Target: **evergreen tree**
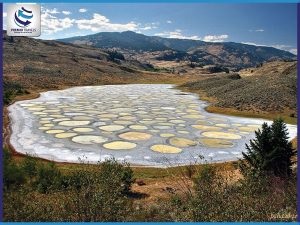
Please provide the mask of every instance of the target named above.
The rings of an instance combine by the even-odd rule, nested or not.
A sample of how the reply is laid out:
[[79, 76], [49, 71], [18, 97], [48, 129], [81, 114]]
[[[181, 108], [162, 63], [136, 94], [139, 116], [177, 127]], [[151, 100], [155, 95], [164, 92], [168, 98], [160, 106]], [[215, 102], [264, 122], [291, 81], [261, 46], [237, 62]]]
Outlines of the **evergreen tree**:
[[249, 175], [259, 176], [267, 174], [271, 174], [277, 176], [284, 177], [292, 175], [292, 164], [293, 166], [292, 157], [295, 155], [295, 151], [292, 147], [292, 143], [288, 141], [288, 132], [285, 124], [282, 119], [273, 120], [273, 124], [269, 127], [267, 123], [262, 124], [262, 129], [255, 132], [256, 139], [250, 140], [250, 145], [246, 144], [246, 152], [242, 152], [244, 161], [240, 161], [240, 168], [241, 172], [245, 175]]
[[270, 169], [271, 169], [275, 176], [290, 176], [292, 173], [292, 167], [293, 163], [292, 158], [296, 153], [295, 149], [293, 149], [292, 144], [288, 139], [289, 139], [288, 135], [288, 131], [286, 127], [286, 125], [282, 119], [278, 119], [273, 121], [273, 123], [271, 127], [272, 131], [272, 142], [273, 152], [269, 155], [272, 160]]

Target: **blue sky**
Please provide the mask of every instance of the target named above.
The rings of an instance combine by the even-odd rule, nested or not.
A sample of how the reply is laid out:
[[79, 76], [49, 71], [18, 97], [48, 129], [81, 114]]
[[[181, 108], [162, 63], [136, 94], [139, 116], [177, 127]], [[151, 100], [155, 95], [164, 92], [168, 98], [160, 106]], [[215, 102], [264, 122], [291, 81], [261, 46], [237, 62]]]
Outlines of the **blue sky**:
[[[190, 3], [186, 4], [182, 3], [165, 4], [159, 3], [103, 4], [90, 4], [86, 3], [70, 4], [61, 4], [42, 4], [42, 35], [38, 38], [45, 39], [53, 39], [91, 34], [99, 32], [115, 31], [119, 32], [129, 30], [148, 35], [155, 35], [170, 38], [183, 38], [217, 42], [231, 41], [259, 45], [271, 46], [296, 53], [297, 31], [297, 11], [296, 4], [218, 4]], [[4, 24], [7, 16], [6, 12], [6, 7], [4, 5]]]

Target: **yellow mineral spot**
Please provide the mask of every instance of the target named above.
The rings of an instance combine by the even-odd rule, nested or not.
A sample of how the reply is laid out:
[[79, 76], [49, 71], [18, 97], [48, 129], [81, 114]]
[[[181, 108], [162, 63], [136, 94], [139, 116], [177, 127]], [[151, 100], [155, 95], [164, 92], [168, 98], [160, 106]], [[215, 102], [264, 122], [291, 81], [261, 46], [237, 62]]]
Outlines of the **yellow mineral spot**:
[[217, 148], [228, 148], [233, 146], [233, 143], [230, 141], [221, 139], [207, 138], [202, 138], [198, 141], [200, 141], [200, 143], [208, 147]]
[[119, 116], [115, 114], [100, 114], [102, 115], [98, 115], [102, 118], [115, 118]]
[[21, 103], [23, 104], [19, 104], [24, 107], [30, 106], [34, 106], [34, 104], [30, 103]]
[[56, 134], [65, 132], [65, 130], [47, 130], [46, 133], [51, 134]]
[[197, 144], [195, 141], [189, 139], [176, 137], [173, 137], [169, 139], [169, 143], [174, 146], [179, 147], [186, 147], [198, 145]]
[[59, 125], [64, 126], [76, 126], [74, 127], [78, 126], [82, 126], [87, 125], [91, 122], [89, 121], [84, 121], [86, 120], [81, 121], [77, 120], [79, 121], [73, 120], [69, 120], [71, 121], [63, 121], [59, 123]]
[[77, 135], [77, 133], [71, 133], [65, 132], [67, 133], [59, 133], [54, 136], [57, 138], [62, 138], [60, 139], [66, 138], [73, 137]]
[[60, 112], [60, 110], [58, 109], [51, 109], [47, 110], [43, 110], [43, 112], [48, 113], [56, 112]]
[[112, 132], [114, 131], [118, 131], [124, 129], [125, 127], [121, 125], [108, 125], [104, 126], [100, 126], [99, 129], [106, 131]]
[[78, 132], [84, 132], [82, 133], [86, 132], [90, 132], [94, 131], [94, 129], [85, 127], [81, 127], [83, 128], [74, 128], [73, 131]]
[[179, 132], [177, 133], [185, 134], [189, 134], [189, 132], [187, 131], [180, 130], [176, 132]]
[[150, 139], [152, 136], [151, 134], [140, 132], [125, 132], [127, 133], [123, 133], [118, 136], [121, 138], [127, 140], [138, 141], [142, 141]]
[[88, 145], [89, 144], [95, 144], [102, 143], [107, 141], [107, 138], [101, 136], [91, 135], [78, 135], [80, 136], [76, 136], [72, 138], [72, 141], [76, 143], [84, 144]]
[[106, 149], [117, 150], [127, 150], [132, 149], [136, 147], [136, 144], [134, 143], [122, 141], [112, 141], [114, 142], [110, 142], [103, 145], [103, 147], [108, 148]]
[[40, 121], [40, 124], [49, 124], [49, 121], [45, 120], [47, 121]]
[[37, 129], [42, 130], [48, 130], [52, 128], [48, 127], [40, 127]]
[[149, 128], [147, 126], [139, 125], [133, 125], [129, 126], [130, 129], [139, 130], [145, 130]]
[[[120, 120], [133, 120], [137, 117], [129, 116], [123, 116], [118, 118]], [[120, 113], [120, 115], [121, 115], [121, 114]]]
[[157, 152], [168, 154], [177, 154], [183, 151], [182, 150], [182, 149], [175, 147], [167, 145], [153, 145], [152, 147], [151, 145], [151, 150]]

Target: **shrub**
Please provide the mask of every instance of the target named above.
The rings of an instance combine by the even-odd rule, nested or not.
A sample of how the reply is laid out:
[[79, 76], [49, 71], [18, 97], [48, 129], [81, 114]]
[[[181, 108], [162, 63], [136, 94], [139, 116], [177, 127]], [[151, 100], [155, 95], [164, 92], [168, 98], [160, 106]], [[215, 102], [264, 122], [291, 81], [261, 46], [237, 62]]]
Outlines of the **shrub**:
[[103, 189], [108, 190], [114, 189], [116, 191], [123, 194], [129, 194], [131, 187], [131, 186], [134, 181], [133, 176], [133, 172], [132, 170], [127, 163], [121, 164], [119, 163], [114, 159], [110, 160], [108, 160], [100, 164], [99, 178], [99, 182], [101, 185]]
[[36, 180], [35, 183], [37, 187], [37, 190], [41, 193], [49, 193], [50, 191], [59, 187], [61, 183], [61, 174], [59, 170], [57, 168], [54, 163], [45, 163], [47, 164], [42, 164], [38, 167], [37, 172]]
[[37, 174], [37, 167], [38, 169], [37, 161], [36, 159], [28, 155], [27, 155], [21, 165], [21, 167], [27, 177], [32, 178], [36, 176]]
[[3, 173], [4, 179], [4, 187], [5, 189], [16, 188], [18, 187], [25, 182], [25, 177], [21, 169], [12, 159], [11, 153], [6, 149], [4, 147], [4, 152], [3, 163], [4, 175]]
[[123, 54], [114, 50], [110, 51], [106, 51], [106, 52], [108, 55], [107, 59], [114, 62], [118, 62], [120, 60], [125, 60], [125, 58]]
[[10, 104], [15, 96], [18, 95], [26, 94], [29, 92], [25, 90], [22, 85], [16, 82], [10, 81], [4, 81], [3, 86], [4, 91], [3, 96], [3, 101], [5, 105]]
[[64, 207], [68, 211], [72, 221], [123, 221], [130, 211], [133, 211], [130, 200], [127, 197], [130, 191], [133, 180], [133, 172], [128, 164], [121, 164], [113, 159], [99, 164], [99, 166], [96, 171], [86, 173], [82, 171], [77, 171], [71, 175], [71, 183], [69, 195]]

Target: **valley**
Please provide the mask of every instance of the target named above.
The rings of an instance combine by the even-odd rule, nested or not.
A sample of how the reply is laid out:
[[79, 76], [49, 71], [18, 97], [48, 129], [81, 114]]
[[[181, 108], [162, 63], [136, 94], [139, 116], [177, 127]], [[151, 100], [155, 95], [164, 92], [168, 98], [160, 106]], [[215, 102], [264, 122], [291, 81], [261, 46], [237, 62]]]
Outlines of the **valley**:
[[[240, 184], [239, 179], [243, 177], [239, 169], [239, 161], [247, 143], [254, 137], [254, 133], [264, 121], [271, 125], [271, 120], [282, 117], [287, 124], [294, 149], [296, 145], [297, 114], [296, 99], [297, 63], [295, 55], [275, 48], [254, 46], [237, 43], [209, 43], [200, 41], [171, 39], [141, 35], [133, 32], [105, 33], [60, 40], [44, 40], [17, 37], [9, 38], [4, 31], [4, 114], [4, 146], [12, 155], [12, 161], [21, 168], [28, 163], [26, 153], [30, 153], [41, 168], [54, 161], [57, 176], [63, 180], [64, 189], [54, 189], [46, 194], [37, 189], [29, 193], [11, 192], [6, 196], [12, 204], [7, 205], [7, 212], [11, 212], [19, 202], [18, 194], [26, 196], [24, 207], [33, 200], [39, 203], [35, 211], [40, 212], [49, 201], [48, 214], [38, 213], [31, 218], [79, 221], [87, 218], [70, 217], [69, 210], [78, 210], [73, 198], [84, 204], [85, 192], [93, 193], [94, 189], [78, 190], [72, 179], [79, 183], [86, 178], [92, 186], [100, 173], [97, 163], [114, 158], [119, 162], [130, 162], [134, 180], [130, 195], [126, 197], [126, 211], [117, 220], [137, 221], [196, 220], [186, 213], [182, 202], [194, 203], [195, 179], [203, 171], [205, 177], [208, 170], [208, 183], [204, 183], [203, 194], [210, 197], [210, 191], [215, 191], [207, 201], [212, 201], [212, 212], [221, 203], [229, 213], [218, 218], [215, 213], [210, 219], [208, 212], [208, 220], [227, 218], [237, 220], [243, 220], [248, 207], [260, 212], [264, 208], [257, 201], [274, 199], [278, 204], [271, 204], [269, 209], [258, 215], [246, 215], [247, 219], [260, 219], [294, 201], [288, 194], [283, 197], [272, 189], [269, 194], [262, 196], [258, 193], [270, 186], [254, 181]], [[217, 176], [210, 174], [207, 164], [211, 164]], [[34, 184], [35, 176], [28, 178], [26, 185]], [[12, 215], [24, 219], [22, 212]], [[291, 194], [294, 182], [291, 177]], [[111, 179], [115, 173], [105, 179]], [[66, 207], [65, 202], [72, 204]], [[106, 220], [99, 216], [98, 220]], [[221, 187], [218, 182], [223, 182]]]

